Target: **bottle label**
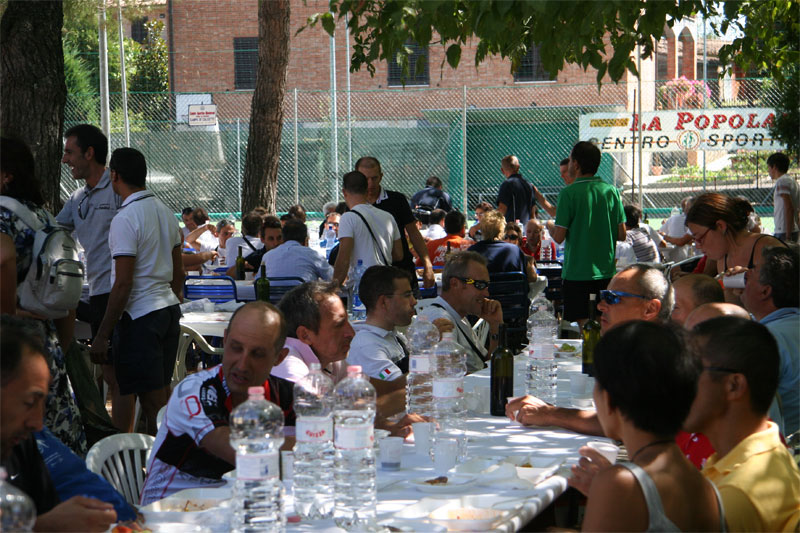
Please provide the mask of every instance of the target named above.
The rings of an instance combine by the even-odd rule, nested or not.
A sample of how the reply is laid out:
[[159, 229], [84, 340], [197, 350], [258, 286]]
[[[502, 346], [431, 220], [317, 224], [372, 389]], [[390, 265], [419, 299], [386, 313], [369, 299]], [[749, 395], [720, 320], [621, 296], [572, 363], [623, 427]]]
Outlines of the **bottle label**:
[[430, 357], [427, 355], [410, 355], [409, 360], [409, 372], [430, 372]]
[[462, 396], [464, 391], [463, 382], [464, 381], [462, 377], [458, 378], [441, 378], [433, 380], [432, 392], [433, 398], [457, 398]]
[[254, 453], [242, 454], [237, 451], [236, 458], [236, 474], [238, 479], [249, 480], [262, 480], [279, 477], [279, 453], [276, 451], [264, 453]]
[[352, 450], [359, 449], [367, 449], [372, 447], [374, 443], [374, 429], [372, 424], [362, 424], [364, 425], [341, 426], [339, 425], [335, 426], [335, 447], [338, 449]]
[[332, 440], [333, 434], [333, 421], [331, 417], [298, 417], [296, 421], [296, 440], [299, 442], [308, 442], [315, 443], [326, 442]]

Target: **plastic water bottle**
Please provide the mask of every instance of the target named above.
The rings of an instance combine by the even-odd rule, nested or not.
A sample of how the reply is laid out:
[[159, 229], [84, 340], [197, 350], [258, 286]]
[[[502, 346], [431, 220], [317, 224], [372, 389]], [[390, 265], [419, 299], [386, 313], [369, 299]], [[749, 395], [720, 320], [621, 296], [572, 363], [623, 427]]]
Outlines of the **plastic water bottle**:
[[320, 363], [310, 363], [310, 373], [294, 385], [294, 410], [296, 414], [296, 443], [294, 447], [294, 460], [293, 483], [294, 505], [297, 514], [304, 520], [324, 519], [332, 516], [334, 507], [333, 484], [334, 449], [333, 444], [333, 380], [322, 372]]
[[376, 390], [361, 373], [361, 366], [352, 365], [347, 368], [348, 375], [334, 387], [334, 432], [335, 456], [334, 477], [335, 499], [334, 518], [336, 525], [348, 531], [359, 530], [368, 530], [375, 527], [377, 494], [376, 483], [376, 468], [374, 450], [374, 421], [376, 409]]
[[264, 387], [258, 386], [248, 388], [249, 399], [232, 410], [230, 417], [230, 442], [236, 453], [236, 479], [232, 500], [233, 506], [232, 531], [237, 532], [261, 531], [266, 532], [279, 532], [284, 530], [286, 521], [283, 504], [283, 486], [279, 477], [279, 450], [284, 441], [283, 433], [284, 421], [282, 410], [276, 405], [264, 399]]
[[329, 258], [331, 251], [335, 246], [336, 237], [336, 233], [332, 224], [328, 224], [325, 231], [324, 235], [326, 243], [325, 242], [326, 250], [326, 257]]
[[361, 301], [359, 295], [359, 287], [361, 278], [365, 270], [366, 270], [361, 259], [359, 259], [356, 266], [352, 268], [348, 279], [350, 296], [349, 299], [351, 315], [354, 320], [362, 320], [366, 318], [366, 310], [364, 305]]
[[545, 262], [550, 262], [554, 259], [552, 251], [552, 239], [546, 233], [544, 239], [542, 239], [540, 247], [540, 261]]
[[[442, 340], [433, 347], [431, 354], [431, 360], [433, 383], [432, 387], [433, 415], [435, 423], [435, 429], [433, 433], [433, 443], [438, 438], [454, 438], [458, 443], [458, 461], [466, 460], [466, 436], [465, 429], [466, 405], [463, 397], [467, 355], [465, 351], [454, 339], [454, 331], [443, 333]], [[432, 446], [432, 454], [436, 446]]]
[[406, 335], [409, 341], [410, 354], [409, 359], [409, 371], [407, 375], [406, 398], [406, 412], [427, 416], [431, 415], [432, 382], [431, 373], [431, 349], [439, 339], [439, 330], [426, 318], [416, 316], [408, 328]]
[[529, 343], [526, 379], [526, 387], [527, 393], [536, 396], [545, 401], [550, 402], [555, 401], [557, 381], [557, 363], [554, 357], [555, 338], [557, 338], [558, 324], [552, 304], [541, 293], [532, 302], [527, 322]]
[[563, 264], [564, 260], [564, 245], [563, 243], [561, 244], [557, 244], [556, 251], [556, 260], [561, 263]]
[[7, 473], [5, 468], [0, 467], [0, 531], [32, 531], [34, 525], [36, 520], [36, 511], [33, 502], [30, 497], [21, 490], [7, 481]]

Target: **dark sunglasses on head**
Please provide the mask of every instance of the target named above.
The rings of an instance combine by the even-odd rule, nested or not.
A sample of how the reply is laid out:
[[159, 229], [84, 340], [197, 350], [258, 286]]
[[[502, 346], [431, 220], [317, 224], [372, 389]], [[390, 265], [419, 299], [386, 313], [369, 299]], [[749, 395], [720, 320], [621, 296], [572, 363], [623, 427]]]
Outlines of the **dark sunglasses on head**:
[[485, 289], [489, 287], [490, 282], [485, 280], [477, 280], [470, 278], [458, 277], [456, 278], [460, 280], [467, 284], [473, 285], [477, 290], [481, 290]]
[[648, 299], [644, 296], [630, 293], [622, 291], [606, 290], [601, 290], [599, 293], [600, 300], [604, 301], [607, 305], [614, 305], [620, 302], [622, 297], [632, 297], [644, 299]]

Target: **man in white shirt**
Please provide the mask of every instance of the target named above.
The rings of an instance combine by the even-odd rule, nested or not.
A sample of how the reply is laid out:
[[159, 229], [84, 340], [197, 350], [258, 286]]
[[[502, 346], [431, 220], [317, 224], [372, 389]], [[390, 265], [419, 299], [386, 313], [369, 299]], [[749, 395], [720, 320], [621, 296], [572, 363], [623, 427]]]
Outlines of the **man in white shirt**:
[[107, 309], [91, 349], [92, 360], [96, 363], [106, 363], [108, 342], [113, 332], [113, 363], [121, 395], [135, 395], [139, 398], [148, 434], [155, 434], [157, 412], [168, 400], [180, 332], [180, 301], [184, 276], [181, 255], [181, 238], [179, 225], [172, 212], [145, 187], [147, 171], [144, 155], [132, 148], [119, 148], [113, 153], [109, 165], [111, 183], [114, 190], [122, 199], [122, 207], [112, 221], [109, 233], [109, 246], [113, 260], [112, 283]]
[[796, 242], [799, 234], [797, 220], [798, 207], [800, 203], [800, 189], [794, 179], [787, 175], [790, 161], [785, 154], [779, 152], [771, 155], [767, 160], [768, 172], [771, 179], [776, 181], [773, 198], [774, 206], [774, 236], [787, 242]]
[[198, 252], [205, 252], [216, 251], [218, 247], [218, 239], [216, 235], [216, 225], [209, 223], [209, 216], [207, 211], [203, 207], [198, 207], [193, 211], [191, 217], [196, 226], [185, 238], [186, 243]]
[[[454, 324], [456, 335], [454, 340], [468, 352], [467, 365], [469, 373], [483, 369], [489, 353], [497, 347], [499, 336], [499, 325], [504, 321], [500, 302], [488, 298], [489, 274], [485, 257], [475, 252], [453, 252], [446, 260], [442, 278], [442, 294], [419, 310], [419, 315], [433, 321], [440, 318], [446, 318]], [[466, 318], [470, 314], [488, 321], [490, 327], [490, 342], [488, 352], [477, 338]]]
[[366, 308], [366, 321], [354, 327], [356, 334], [352, 342], [347, 359], [348, 365], [360, 365], [364, 373], [374, 380], [396, 383], [396, 388], [404, 388], [405, 382], [404, 375], [408, 370], [408, 349], [405, 339], [395, 331], [396, 327], [408, 326], [415, 312], [416, 300], [413, 295], [408, 274], [404, 271], [394, 267], [375, 265], [366, 270], [361, 279], [359, 287], [359, 295]]
[[226, 265], [230, 266], [234, 265], [239, 253], [240, 248], [244, 257], [263, 248], [264, 244], [259, 237], [262, 224], [262, 217], [254, 212], [250, 212], [243, 217], [241, 226], [242, 230], [242, 236], [237, 236], [233, 237], [227, 241], [225, 250], [226, 256]]
[[400, 261], [403, 256], [399, 230], [393, 216], [367, 203], [367, 178], [360, 171], [351, 171], [343, 176], [343, 196], [350, 210], [341, 217], [339, 227], [339, 252], [334, 267], [333, 279], [339, 283], [343, 284], [350, 268], [360, 260], [365, 268], [378, 264], [391, 265], [392, 261]]
[[447, 234], [443, 225], [444, 219], [447, 213], [441, 209], [436, 209], [431, 212], [429, 220], [430, 220], [428, 228], [425, 234], [425, 238], [428, 240], [434, 240], [443, 238], [447, 236]]

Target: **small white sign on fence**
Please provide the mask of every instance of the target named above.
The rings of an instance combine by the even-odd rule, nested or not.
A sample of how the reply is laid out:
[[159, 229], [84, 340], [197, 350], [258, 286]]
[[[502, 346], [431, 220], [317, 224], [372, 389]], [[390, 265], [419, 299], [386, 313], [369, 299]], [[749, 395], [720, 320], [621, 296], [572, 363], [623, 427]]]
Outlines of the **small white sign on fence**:
[[214, 126], [217, 124], [216, 105], [188, 105], [189, 115], [189, 126]]

